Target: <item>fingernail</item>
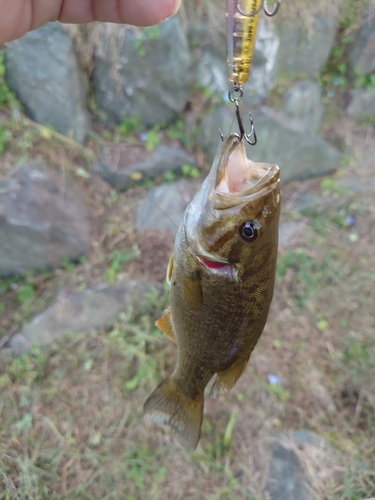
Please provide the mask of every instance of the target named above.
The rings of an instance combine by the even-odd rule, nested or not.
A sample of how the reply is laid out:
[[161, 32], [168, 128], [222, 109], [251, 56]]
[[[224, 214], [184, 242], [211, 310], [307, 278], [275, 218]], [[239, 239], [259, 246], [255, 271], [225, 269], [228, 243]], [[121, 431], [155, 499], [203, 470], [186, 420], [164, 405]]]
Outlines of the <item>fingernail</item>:
[[181, 0], [176, 0], [175, 7], [174, 12], [173, 10], [172, 16], [176, 15], [178, 12], [181, 6]]

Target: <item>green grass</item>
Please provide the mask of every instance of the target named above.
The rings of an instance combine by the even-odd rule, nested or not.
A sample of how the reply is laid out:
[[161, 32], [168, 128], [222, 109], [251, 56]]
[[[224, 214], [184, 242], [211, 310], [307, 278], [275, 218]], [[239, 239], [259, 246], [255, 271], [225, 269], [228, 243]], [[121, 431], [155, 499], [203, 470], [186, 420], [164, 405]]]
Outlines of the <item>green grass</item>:
[[[4, 54], [4, 50], [0, 50], [0, 109], [3, 107], [9, 107], [7, 106], [17, 105], [17, 101], [14, 95], [10, 90], [5, 80], [5, 71]], [[0, 144], [1, 146], [1, 139]]]
[[365, 471], [360, 474], [354, 472], [345, 475], [343, 481], [342, 493], [341, 500], [360, 500], [369, 499], [375, 496], [375, 474], [368, 471]]

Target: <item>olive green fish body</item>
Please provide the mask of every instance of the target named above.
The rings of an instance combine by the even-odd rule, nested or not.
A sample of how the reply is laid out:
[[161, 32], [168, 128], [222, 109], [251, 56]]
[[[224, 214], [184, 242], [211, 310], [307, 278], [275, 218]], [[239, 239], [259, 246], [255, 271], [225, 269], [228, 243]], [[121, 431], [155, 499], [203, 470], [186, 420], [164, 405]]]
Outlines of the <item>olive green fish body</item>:
[[273, 295], [278, 239], [278, 225], [280, 209], [279, 180], [279, 168], [275, 165], [252, 163], [247, 160], [244, 146], [235, 133], [226, 138], [220, 147], [210, 173], [187, 209], [175, 240], [174, 253], [168, 271], [168, 280], [171, 286], [171, 312], [156, 323], [177, 342], [178, 360], [173, 374], [162, 382], [145, 403], [145, 410], [155, 422], [170, 424], [179, 442], [188, 449], [194, 449], [199, 439], [203, 408], [204, 389], [213, 375], [217, 374], [210, 394], [215, 397], [225, 394], [235, 383], [242, 373], [264, 327]]

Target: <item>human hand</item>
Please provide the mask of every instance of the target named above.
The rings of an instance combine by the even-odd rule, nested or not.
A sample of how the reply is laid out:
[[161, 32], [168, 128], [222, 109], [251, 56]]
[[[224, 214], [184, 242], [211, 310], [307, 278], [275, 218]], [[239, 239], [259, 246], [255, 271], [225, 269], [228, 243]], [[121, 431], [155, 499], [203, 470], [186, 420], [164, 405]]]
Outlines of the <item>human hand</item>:
[[59, 21], [65, 23], [86, 23], [96, 21], [130, 24], [140, 26], [154, 25], [175, 14], [178, 10], [181, 0], [47, 0], [0, 0], [0, 46], [6, 42], [23, 36], [28, 32], [41, 26], [50, 21]]

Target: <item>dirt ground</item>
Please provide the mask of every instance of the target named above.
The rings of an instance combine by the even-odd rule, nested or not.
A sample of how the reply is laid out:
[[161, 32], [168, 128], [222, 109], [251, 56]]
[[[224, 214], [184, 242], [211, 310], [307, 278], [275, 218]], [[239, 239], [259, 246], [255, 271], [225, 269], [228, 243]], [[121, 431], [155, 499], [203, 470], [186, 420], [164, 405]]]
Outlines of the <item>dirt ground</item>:
[[[360, 178], [365, 184], [374, 178], [375, 138], [371, 128], [347, 122], [338, 131], [327, 127], [324, 135], [346, 145], [343, 165], [328, 181], [314, 180], [283, 187], [282, 229], [295, 222], [299, 228], [280, 249], [275, 295], [267, 325], [243, 376], [226, 398], [214, 402], [207, 397], [200, 445], [192, 455], [181, 450], [165, 430], [157, 429], [142, 420], [142, 403], [159, 381], [174, 368], [175, 346], [152, 325], [168, 302], [167, 292], [150, 295], [148, 313], [134, 320], [125, 310], [109, 328], [70, 336], [44, 349], [37, 348], [17, 359], [2, 348], [0, 360], [0, 499], [166, 499], [267, 499], [262, 490], [268, 465], [264, 445], [268, 436], [281, 431], [309, 429], [323, 436], [333, 448], [329, 459], [307, 453], [301, 458], [310, 481], [312, 499], [364, 500], [375, 496], [375, 304], [375, 187], [353, 194], [340, 188], [341, 179]], [[142, 275], [162, 284], [174, 238], [156, 231], [146, 237], [133, 228], [134, 206], [145, 191], [141, 187], [125, 194], [115, 193], [94, 176], [84, 177], [77, 168], [72, 173], [85, 192], [93, 224], [91, 251], [81, 264], [66, 263], [58, 270], [33, 273], [20, 279], [1, 280], [1, 302], [6, 305], [0, 323], [4, 336], [50, 304], [59, 289], [72, 290], [102, 282], [112, 282]], [[87, 167], [98, 146], [94, 141], [84, 150], [50, 137], [26, 123], [11, 123], [12, 139], [3, 156], [3, 176], [12, 171], [17, 159], [26, 153], [41, 158], [56, 168]], [[302, 214], [297, 209], [301, 196], [312, 192], [331, 202]], [[139, 253], [130, 263], [114, 266], [113, 251], [124, 252], [137, 246]], [[9, 281], [31, 286], [34, 292], [22, 302]], [[271, 374], [279, 377], [280, 385], [270, 385], [267, 378]]]

